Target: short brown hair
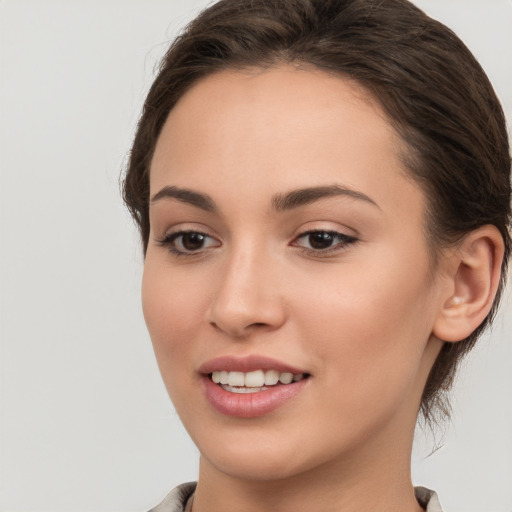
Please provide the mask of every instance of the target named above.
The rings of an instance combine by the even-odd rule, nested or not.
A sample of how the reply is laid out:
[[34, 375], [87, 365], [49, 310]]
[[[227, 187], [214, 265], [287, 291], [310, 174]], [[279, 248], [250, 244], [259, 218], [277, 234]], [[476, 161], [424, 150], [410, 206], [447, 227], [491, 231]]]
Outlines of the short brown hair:
[[434, 413], [450, 413], [445, 393], [450, 389], [459, 360], [472, 348], [478, 337], [494, 316], [506, 276], [507, 263], [511, 250], [510, 223], [511, 216], [510, 153], [504, 114], [487, 76], [469, 50], [453, 32], [405, 0], [221, 0], [202, 12], [172, 44], [162, 60], [159, 72], [148, 94], [136, 133], [124, 182], [124, 199], [141, 232], [145, 252], [149, 235], [149, 168], [158, 137], [170, 111], [186, 91], [203, 77], [225, 69], [241, 69], [254, 66], [269, 67], [286, 63], [306, 63], [331, 73], [351, 77], [372, 93], [381, 103], [394, 127], [406, 144], [408, 150], [405, 160], [411, 176], [423, 188], [428, 200], [428, 238], [434, 254], [441, 247], [458, 242], [466, 233], [490, 223], [498, 228], [505, 242], [505, 255], [500, 286], [491, 312], [479, 328], [462, 342], [445, 344], [432, 369], [422, 397], [421, 410], [426, 419], [432, 419]]

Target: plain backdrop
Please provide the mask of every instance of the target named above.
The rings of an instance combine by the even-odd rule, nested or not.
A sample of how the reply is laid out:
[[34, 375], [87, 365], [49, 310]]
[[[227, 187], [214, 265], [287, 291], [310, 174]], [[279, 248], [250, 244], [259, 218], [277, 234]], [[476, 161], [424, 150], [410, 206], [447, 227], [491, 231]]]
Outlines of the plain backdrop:
[[[144, 96], [155, 72], [153, 67], [176, 32], [207, 3], [202, 0], [5, 0], [0, 3], [0, 74], [1, 260], [1, 438], [0, 509], [4, 512], [81, 512], [144, 511], [157, 503], [175, 484], [196, 479], [198, 457], [164, 391], [142, 317], [139, 294], [142, 260], [137, 234], [120, 198], [118, 178], [123, 167]], [[413, 482], [436, 489], [447, 512], [512, 512], [512, 302], [508, 294], [491, 336], [486, 336], [466, 362], [453, 394], [454, 418], [437, 437], [444, 445], [429, 457], [434, 441], [420, 432], [413, 458]], [[483, 63], [512, 120], [512, 1], [424, 0], [416, 3], [454, 29]]]

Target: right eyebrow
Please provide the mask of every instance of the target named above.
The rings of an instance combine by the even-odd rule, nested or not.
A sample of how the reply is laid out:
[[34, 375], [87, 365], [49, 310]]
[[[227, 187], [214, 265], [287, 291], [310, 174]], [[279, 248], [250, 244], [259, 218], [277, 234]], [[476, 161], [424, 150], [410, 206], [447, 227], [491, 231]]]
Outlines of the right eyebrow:
[[171, 198], [192, 205], [209, 212], [213, 212], [217, 211], [217, 208], [210, 196], [187, 189], [174, 186], [166, 186], [151, 197], [151, 203], [153, 204], [165, 198]]

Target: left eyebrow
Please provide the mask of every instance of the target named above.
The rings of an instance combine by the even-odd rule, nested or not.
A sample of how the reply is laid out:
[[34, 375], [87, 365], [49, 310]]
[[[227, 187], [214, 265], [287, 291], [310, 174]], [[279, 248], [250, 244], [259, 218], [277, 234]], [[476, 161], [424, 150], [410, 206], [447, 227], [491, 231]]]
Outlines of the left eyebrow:
[[283, 211], [290, 210], [295, 208], [313, 203], [321, 199], [337, 196], [345, 196], [366, 202], [380, 209], [379, 205], [375, 201], [365, 194], [347, 187], [338, 185], [330, 185], [326, 186], [312, 187], [294, 190], [285, 194], [279, 194], [273, 197], [272, 202], [273, 208], [277, 211]]

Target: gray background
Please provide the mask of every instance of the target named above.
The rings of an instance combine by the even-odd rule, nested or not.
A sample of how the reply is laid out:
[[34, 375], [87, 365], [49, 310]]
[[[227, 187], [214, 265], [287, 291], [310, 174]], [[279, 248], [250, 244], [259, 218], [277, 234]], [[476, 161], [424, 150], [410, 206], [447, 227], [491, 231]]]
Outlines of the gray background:
[[[163, 389], [141, 313], [139, 293], [142, 263], [136, 232], [120, 200], [118, 181], [144, 96], [154, 74], [154, 65], [175, 33], [207, 2], [199, 0], [93, 0], [72, 2], [63, 0], [5, 0], [0, 3], [0, 70], [1, 262], [0, 509], [5, 512], [144, 511], [161, 499], [175, 484], [196, 478], [198, 454], [186, 435]], [[485, 337], [466, 363], [454, 392], [454, 418], [446, 430], [442, 448], [428, 458], [433, 440], [419, 432], [413, 459], [414, 482], [437, 489], [446, 510], [453, 512], [510, 512], [512, 508], [512, 302], [509, 292], [491, 337]], [[458, 0], [423, 0], [416, 3], [455, 29], [482, 62], [512, 119], [512, 3], [508, 0], [478, 1]]]

